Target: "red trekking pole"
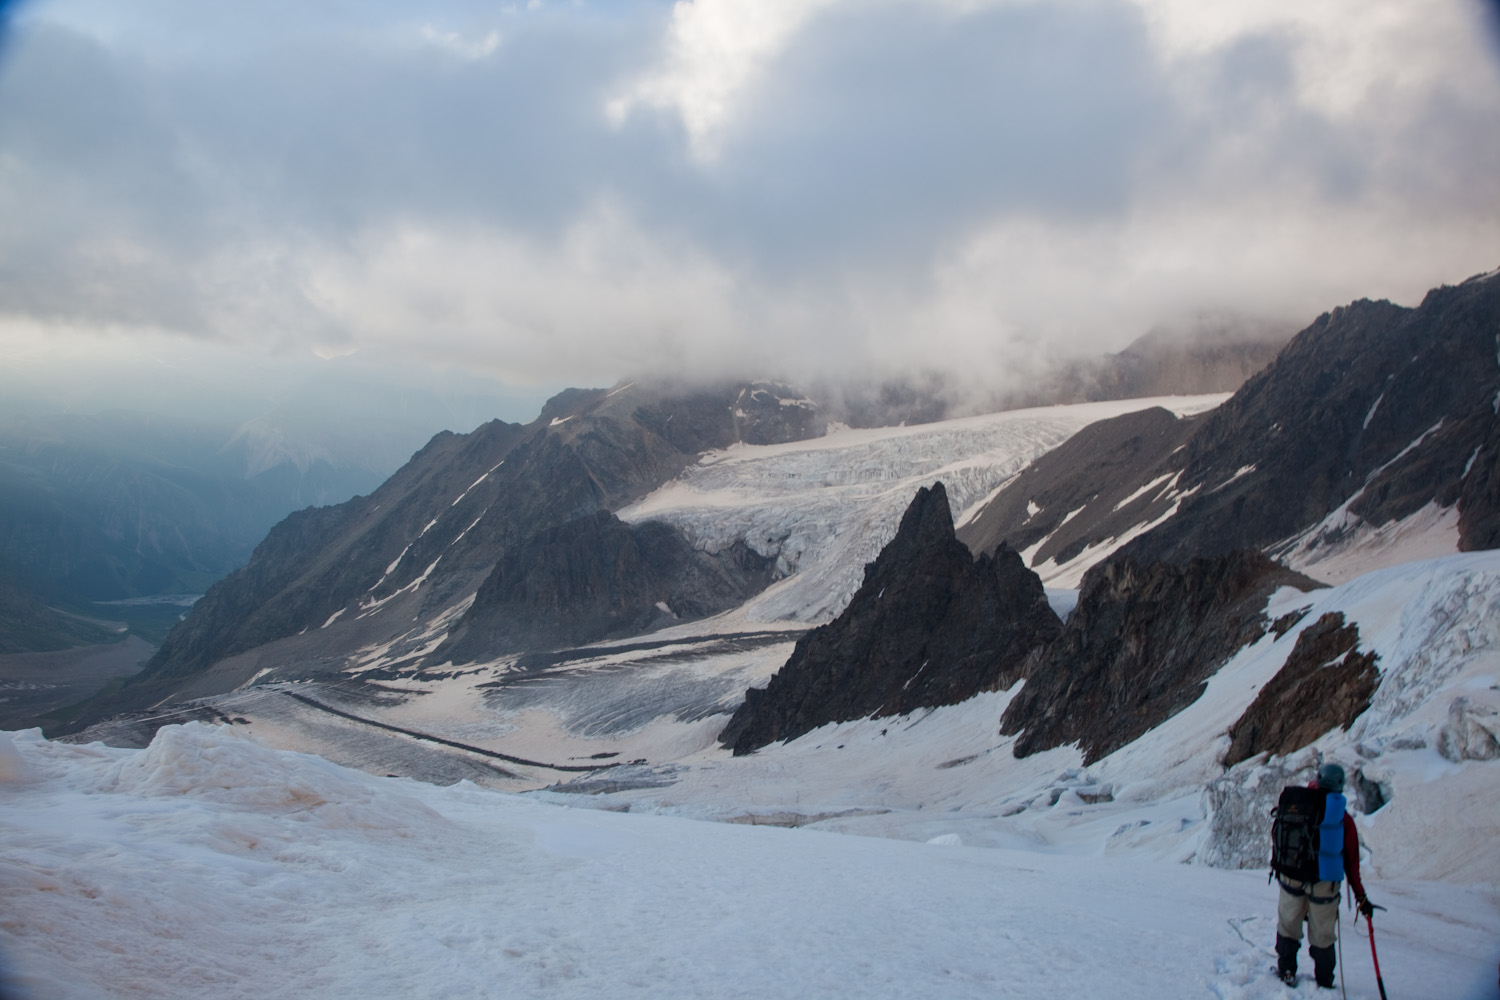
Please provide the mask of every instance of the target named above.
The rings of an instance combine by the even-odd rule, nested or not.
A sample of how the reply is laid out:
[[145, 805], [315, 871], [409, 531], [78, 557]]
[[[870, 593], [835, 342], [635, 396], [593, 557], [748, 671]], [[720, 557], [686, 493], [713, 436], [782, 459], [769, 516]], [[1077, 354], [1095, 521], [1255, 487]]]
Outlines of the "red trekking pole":
[[1386, 908], [1371, 903], [1371, 913], [1366, 916], [1367, 927], [1369, 931], [1369, 936], [1375, 973], [1381, 1000], [1387, 1000], [1379, 965], [1374, 939], [1373, 926], [1373, 910], [1382, 910]]

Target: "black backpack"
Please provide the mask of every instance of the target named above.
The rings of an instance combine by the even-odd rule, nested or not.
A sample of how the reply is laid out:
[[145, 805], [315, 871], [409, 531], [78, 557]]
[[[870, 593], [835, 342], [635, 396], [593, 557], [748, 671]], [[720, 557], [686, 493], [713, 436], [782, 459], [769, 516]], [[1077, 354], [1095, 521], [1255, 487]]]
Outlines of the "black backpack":
[[1319, 829], [1324, 816], [1328, 792], [1324, 789], [1288, 786], [1282, 792], [1273, 813], [1272, 840], [1272, 871], [1302, 882], [1316, 882], [1319, 876]]

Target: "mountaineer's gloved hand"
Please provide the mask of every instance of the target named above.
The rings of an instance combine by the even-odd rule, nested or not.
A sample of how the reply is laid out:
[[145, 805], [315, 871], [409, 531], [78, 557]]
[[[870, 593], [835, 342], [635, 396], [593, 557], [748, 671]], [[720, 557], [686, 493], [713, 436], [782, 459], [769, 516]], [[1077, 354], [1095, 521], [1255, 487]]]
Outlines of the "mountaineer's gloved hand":
[[1356, 905], [1358, 910], [1367, 920], [1372, 917], [1374, 910], [1374, 905], [1369, 901], [1367, 897], [1363, 895], [1357, 898]]

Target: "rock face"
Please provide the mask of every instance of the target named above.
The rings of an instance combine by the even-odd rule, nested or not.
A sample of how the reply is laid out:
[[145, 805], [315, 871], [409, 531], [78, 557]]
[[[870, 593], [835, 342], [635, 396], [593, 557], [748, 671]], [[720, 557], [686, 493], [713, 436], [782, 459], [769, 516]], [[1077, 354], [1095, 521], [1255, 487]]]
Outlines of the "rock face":
[[1007, 546], [976, 560], [955, 536], [946, 492], [941, 483], [920, 490], [904, 515], [896, 536], [866, 569], [864, 582], [840, 617], [802, 637], [789, 660], [764, 690], [752, 689], [719, 738], [739, 756], [779, 740], [793, 739], [827, 723], [908, 713], [919, 708], [958, 703], [982, 691], [1008, 687], [1019, 678], [1028, 653], [1056, 637], [1062, 625], [1049, 606], [1039, 580]]
[[[1185, 501], [1178, 516], [1135, 544], [1141, 556], [1178, 558], [1187, 553], [1207, 553], [1244, 545], [1264, 546], [1299, 535], [1345, 505], [1353, 517], [1376, 526], [1405, 517], [1433, 502], [1445, 508], [1461, 500], [1461, 547], [1474, 548], [1497, 514], [1483, 499], [1474, 473], [1487, 480], [1499, 458], [1493, 446], [1494, 402], [1500, 383], [1496, 330], [1500, 325], [1500, 281], [1491, 276], [1431, 291], [1416, 310], [1364, 299], [1324, 315], [1293, 339], [1274, 362], [1207, 418], [1182, 454], [1183, 485], [1202, 484], [1201, 492]], [[1330, 542], [1351, 522], [1342, 519], [1324, 529]], [[1230, 482], [1240, 469], [1254, 469]]]
[[1342, 613], [1328, 613], [1299, 634], [1295, 646], [1281, 670], [1262, 689], [1241, 718], [1229, 730], [1231, 742], [1223, 761], [1229, 767], [1262, 752], [1285, 756], [1308, 745], [1337, 725], [1347, 729], [1369, 706], [1379, 681], [1375, 653], [1359, 653], [1357, 625], [1346, 625]]
[[184, 621], [174, 628], [147, 667], [114, 698], [83, 717], [138, 708], [169, 696], [177, 687], [217, 661], [306, 630], [316, 630], [348, 604], [383, 597], [413, 579], [411, 551], [439, 530], [451, 543], [450, 523], [473, 509], [464, 504], [451, 505], [452, 496], [508, 455], [522, 439], [522, 427], [494, 422], [467, 435], [439, 434], [374, 494], [331, 507], [311, 508], [292, 514], [276, 526], [258, 546], [246, 566], [212, 586]]
[[1266, 634], [1265, 601], [1280, 586], [1314, 589], [1318, 584], [1249, 550], [1178, 566], [1166, 562], [1143, 566], [1125, 557], [1099, 566], [1086, 577], [1077, 607], [1064, 626], [1051, 612], [1038, 579], [1006, 543], [976, 561], [956, 538], [941, 484], [916, 495], [895, 538], [867, 568], [864, 583], [840, 618], [807, 634], [764, 690], [751, 690], [719, 739], [738, 754], [799, 736], [827, 723], [910, 713], [919, 708], [950, 704], [1027, 679], [1001, 720], [1001, 733], [1018, 736], [1013, 750], [1018, 757], [1076, 741], [1090, 763], [1129, 743], [1197, 700], [1210, 677], [1236, 650]]
[[[1141, 563], [1221, 555], [1242, 548], [1258, 548], [1277, 558], [1306, 555], [1366, 525], [1376, 528], [1431, 506], [1459, 509], [1460, 549], [1472, 550], [1500, 545], [1500, 342], [1500, 278], [1493, 274], [1431, 291], [1416, 309], [1363, 299], [1319, 317], [1223, 404], [1211, 413], [1156, 430], [1133, 422], [1097, 431], [1141, 452], [1140, 464], [1121, 463], [1097, 440], [1079, 440], [1067, 465], [1060, 449], [996, 496], [985, 511], [966, 525], [964, 538], [979, 546], [1002, 537], [1026, 549], [1025, 538], [1044, 542], [1031, 559], [1034, 567], [1122, 537], [1124, 528], [1150, 528], [1123, 548]], [[1131, 499], [1129, 512], [1104, 501], [1104, 492]], [[1163, 445], [1180, 433], [1166, 454], [1146, 444], [1151, 433]]]
[[[959, 529], [959, 538], [975, 552], [985, 552], [1004, 540], [1021, 551], [1036, 546], [1031, 564], [1066, 563], [1088, 546], [1124, 534], [1138, 524], [1155, 522], [1169, 513], [1175, 502], [1168, 489], [1174, 474], [1167, 462], [1201, 423], [1203, 417], [1179, 418], [1163, 408], [1152, 408], [1093, 423], [1031, 464]], [[1156, 482], [1155, 490], [1141, 487]]]
[[434, 663], [467, 662], [506, 652], [552, 648], [644, 633], [677, 621], [705, 617], [741, 604], [770, 583], [773, 563], [742, 544], [717, 556], [695, 550], [677, 529], [654, 521], [630, 526], [604, 510], [547, 531], [506, 552], [480, 588], [468, 613], [428, 661]]
[[1163, 562], [1145, 566], [1125, 557], [1095, 567], [1084, 579], [1079, 601], [1061, 636], [1027, 668], [1028, 682], [1008, 707], [1001, 721], [1001, 733], [1019, 736], [1013, 749], [1018, 757], [1070, 743], [1079, 743], [1089, 764], [1126, 745], [1197, 700], [1213, 673], [1238, 649], [1265, 634], [1264, 606], [1269, 595], [1284, 584], [1307, 590], [1317, 585], [1254, 552], [1243, 551], [1215, 558], [1191, 560], [1184, 568]]

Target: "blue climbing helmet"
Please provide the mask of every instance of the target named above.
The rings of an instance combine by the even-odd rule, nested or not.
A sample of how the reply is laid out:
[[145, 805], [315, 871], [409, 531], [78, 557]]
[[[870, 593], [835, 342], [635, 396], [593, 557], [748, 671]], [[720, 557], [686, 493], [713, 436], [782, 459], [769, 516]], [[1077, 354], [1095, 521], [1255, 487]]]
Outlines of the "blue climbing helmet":
[[1317, 777], [1317, 784], [1319, 788], [1332, 792], [1342, 793], [1345, 786], [1345, 772], [1340, 765], [1332, 763], [1321, 765]]

